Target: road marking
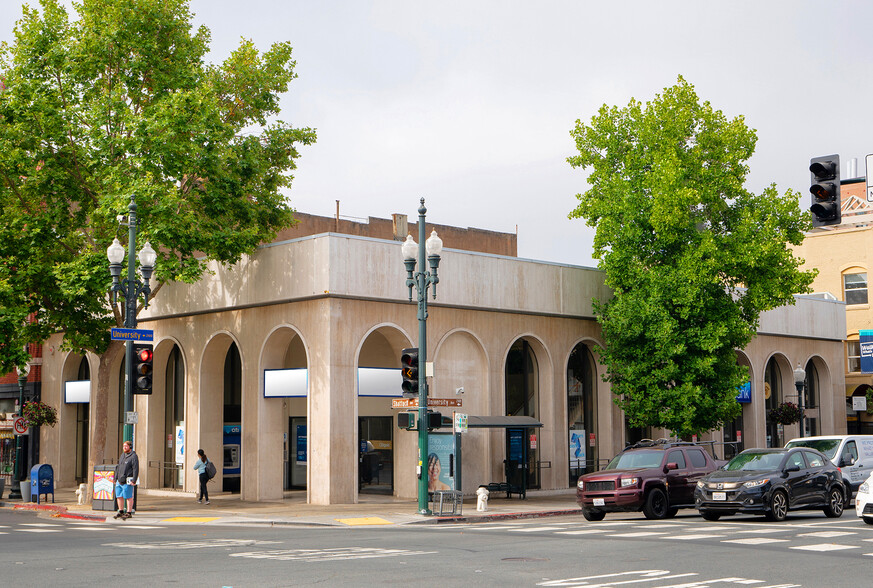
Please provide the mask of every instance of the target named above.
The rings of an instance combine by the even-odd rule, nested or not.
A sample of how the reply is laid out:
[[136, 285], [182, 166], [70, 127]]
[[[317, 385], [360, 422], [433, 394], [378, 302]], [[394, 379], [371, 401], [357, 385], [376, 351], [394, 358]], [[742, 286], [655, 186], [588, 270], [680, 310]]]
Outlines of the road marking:
[[188, 549], [211, 548], [218, 548], [274, 544], [281, 543], [280, 541], [246, 540], [244, 539], [207, 539], [198, 541], [168, 541], [149, 543], [117, 543], [105, 544], [102, 546], [131, 548], [138, 549]]
[[46, 529], [15, 529], [20, 532], [41, 533], [58, 533], [63, 531], [60, 529]]
[[831, 538], [849, 535], [856, 535], [856, 532], [840, 531], [823, 531], [819, 532], [806, 533], [797, 535], [797, 537], [810, 537], [827, 538]]
[[140, 529], [162, 529], [167, 528], [162, 526], [146, 525], [132, 525], [126, 524], [115, 528], [119, 528]]
[[559, 531], [562, 527], [554, 527], [545, 526], [541, 527], [537, 527], [517, 528], [511, 529], [511, 531], [516, 532], [521, 532], [525, 533], [530, 532], [555, 531]]
[[721, 542], [742, 544], [751, 545], [758, 545], [763, 544], [783, 542], [787, 542], [787, 539], [780, 539], [766, 538], [761, 537], [757, 538], [748, 538], [740, 539], [724, 540]]
[[575, 535], [594, 534], [610, 532], [612, 530], [602, 529], [581, 529], [583, 530], [565, 531], [559, 531], [555, 534]]
[[355, 547], [347, 548], [333, 548], [317, 550], [304, 549], [292, 550], [273, 550], [269, 551], [234, 553], [228, 555], [232, 557], [240, 557], [258, 559], [269, 559], [287, 561], [302, 561], [311, 562], [345, 560], [379, 558], [416, 555], [437, 554], [437, 551], [415, 551], [400, 549], [390, 549]]
[[358, 518], [335, 519], [336, 521], [350, 526], [361, 525], [390, 525], [394, 523], [379, 517], [360, 517]]
[[624, 537], [628, 538], [639, 537], [655, 536], [662, 535], [666, 535], [666, 532], [630, 532], [628, 533], [622, 533], [610, 535], [610, 537]]
[[650, 525], [646, 524], [641, 525], [637, 525], [636, 528], [655, 529], [661, 528], [680, 529], [685, 527], [685, 525], [680, 523], [668, 523], [666, 524], [654, 524]]
[[789, 532], [791, 529], [767, 528], [761, 528], [759, 529], [753, 529], [741, 530], [737, 531], [738, 533], [761, 534], [776, 533], [780, 533]]
[[55, 523], [56, 524], [46, 523], [23, 523], [19, 526], [38, 527], [61, 527], [62, 525]]
[[77, 529], [75, 530], [96, 531], [114, 531], [114, 529], [110, 527], [106, 526], [107, 527], [92, 527], [80, 526], [75, 528]]
[[726, 536], [719, 534], [691, 534], [687, 535], [680, 535], [663, 537], [666, 539], [685, 540], [707, 539], [714, 538], [720, 538]]
[[824, 543], [826, 544], [821, 544], [798, 546], [790, 547], [790, 549], [823, 552], [834, 551], [858, 548], [860, 546], [852, 546]]

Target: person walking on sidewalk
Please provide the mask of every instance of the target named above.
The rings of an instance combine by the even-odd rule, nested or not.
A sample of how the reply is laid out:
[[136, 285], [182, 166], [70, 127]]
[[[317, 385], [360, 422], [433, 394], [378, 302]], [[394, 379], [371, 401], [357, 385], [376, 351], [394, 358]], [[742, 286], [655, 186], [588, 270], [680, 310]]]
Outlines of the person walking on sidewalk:
[[205, 499], [205, 504], [210, 505], [207, 486], [209, 478], [206, 472], [206, 468], [209, 461], [205, 453], [202, 449], [198, 449], [197, 453], [199, 458], [192, 468], [197, 470], [199, 475], [200, 489], [200, 493], [197, 502], [200, 503]]
[[[131, 517], [133, 513], [134, 491], [134, 485], [138, 481], [139, 471], [138, 457], [132, 449], [132, 443], [126, 440], [123, 445], [123, 452], [119, 458], [119, 461], [115, 471], [115, 492], [117, 499], [118, 511], [114, 518], [123, 520]], [[125, 500], [127, 509], [125, 512]]]

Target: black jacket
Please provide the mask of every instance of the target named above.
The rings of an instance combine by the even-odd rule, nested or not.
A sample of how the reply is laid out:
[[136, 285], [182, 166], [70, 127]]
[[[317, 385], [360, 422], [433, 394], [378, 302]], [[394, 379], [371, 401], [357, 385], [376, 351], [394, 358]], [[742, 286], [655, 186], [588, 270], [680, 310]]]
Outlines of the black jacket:
[[135, 452], [131, 450], [130, 454], [122, 453], [115, 471], [116, 476], [115, 479], [117, 483], [126, 484], [127, 482], [127, 478], [132, 478], [135, 484], [139, 476], [139, 469], [138, 458]]

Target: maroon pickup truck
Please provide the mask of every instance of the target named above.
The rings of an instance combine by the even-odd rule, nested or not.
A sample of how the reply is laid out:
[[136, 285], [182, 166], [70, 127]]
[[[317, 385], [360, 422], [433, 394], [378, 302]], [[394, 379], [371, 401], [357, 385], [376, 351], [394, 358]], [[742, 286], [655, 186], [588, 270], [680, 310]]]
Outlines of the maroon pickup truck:
[[655, 441], [644, 441], [627, 448], [613, 458], [604, 470], [580, 476], [577, 482], [577, 501], [585, 518], [590, 521], [602, 521], [607, 512], [642, 511], [647, 519], [660, 519], [674, 517], [680, 508], [694, 508], [694, 491], [698, 480], [718, 468], [723, 462], [716, 462], [701, 445], [687, 442]]

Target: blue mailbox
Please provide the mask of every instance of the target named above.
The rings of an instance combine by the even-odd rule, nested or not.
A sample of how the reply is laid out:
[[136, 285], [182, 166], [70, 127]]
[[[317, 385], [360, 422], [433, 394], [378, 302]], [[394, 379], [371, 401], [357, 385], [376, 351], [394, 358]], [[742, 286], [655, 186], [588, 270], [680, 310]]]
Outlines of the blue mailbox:
[[37, 464], [32, 467], [30, 478], [30, 499], [32, 502], [34, 494], [36, 497], [36, 502], [40, 503], [40, 496], [44, 494], [46, 495], [51, 494], [53, 504], [55, 500], [54, 493], [54, 488], [53, 469], [51, 465], [47, 464]]

